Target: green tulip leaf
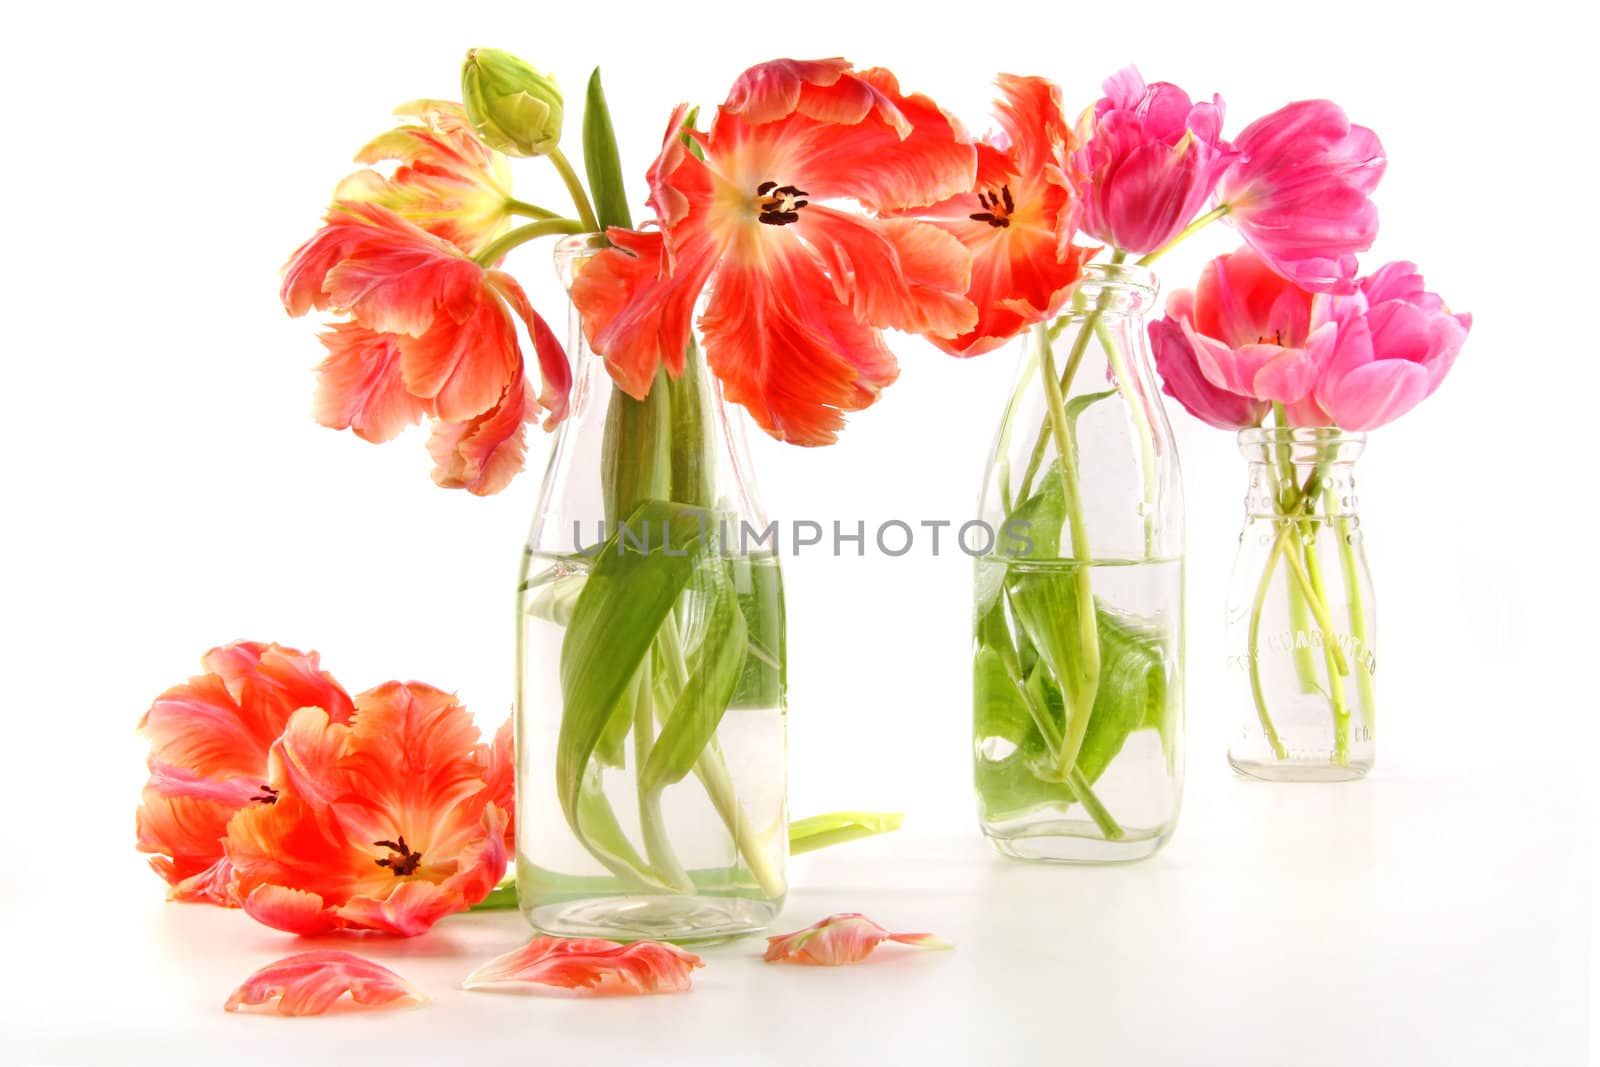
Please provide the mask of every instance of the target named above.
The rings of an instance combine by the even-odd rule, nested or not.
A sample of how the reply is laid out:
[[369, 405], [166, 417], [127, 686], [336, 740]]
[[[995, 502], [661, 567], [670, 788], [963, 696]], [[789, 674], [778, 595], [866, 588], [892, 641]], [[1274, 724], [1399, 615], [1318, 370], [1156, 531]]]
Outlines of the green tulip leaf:
[[596, 215], [602, 227], [632, 227], [616, 139], [602, 84], [598, 66], [589, 78], [583, 124], [583, 148], [584, 162]]

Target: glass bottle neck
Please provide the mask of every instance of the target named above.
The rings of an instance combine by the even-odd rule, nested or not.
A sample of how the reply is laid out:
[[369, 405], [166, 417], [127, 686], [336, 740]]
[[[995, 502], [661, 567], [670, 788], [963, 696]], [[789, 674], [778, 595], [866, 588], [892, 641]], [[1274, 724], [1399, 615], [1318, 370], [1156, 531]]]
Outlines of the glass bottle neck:
[[1252, 462], [1249, 468], [1249, 481], [1246, 501], [1247, 515], [1253, 519], [1310, 519], [1356, 515], [1358, 506], [1353, 467], [1349, 462], [1317, 466], [1294, 466], [1290, 472], [1274, 463]]
[[1249, 462], [1249, 486], [1246, 499], [1247, 514], [1252, 518], [1308, 518], [1354, 516], [1358, 505], [1355, 490], [1354, 464], [1365, 447], [1365, 434], [1330, 427], [1274, 427], [1240, 430], [1238, 438], [1239, 451]]

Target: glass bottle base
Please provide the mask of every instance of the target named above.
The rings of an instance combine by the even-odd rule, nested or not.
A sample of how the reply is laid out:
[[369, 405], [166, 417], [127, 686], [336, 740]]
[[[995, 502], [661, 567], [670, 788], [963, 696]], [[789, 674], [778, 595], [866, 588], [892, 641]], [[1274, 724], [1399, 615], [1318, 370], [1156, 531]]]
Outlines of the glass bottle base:
[[767, 930], [780, 909], [780, 903], [736, 897], [640, 895], [582, 899], [539, 905], [524, 904], [523, 913], [531, 925], [541, 933], [558, 937], [601, 938], [618, 941], [653, 940], [681, 943], [701, 943], [726, 940]]
[[1131, 862], [1147, 858], [1160, 849], [1171, 837], [1172, 827], [1141, 833], [1130, 833], [1120, 839], [1109, 840], [1100, 835], [1093, 824], [1070, 819], [1057, 822], [1034, 823], [1014, 829], [999, 825], [983, 826], [984, 834], [999, 853], [1013, 859], [1034, 862], [1086, 865]]
[[1255, 759], [1237, 756], [1230, 752], [1229, 762], [1234, 771], [1241, 776], [1262, 781], [1327, 783], [1359, 780], [1367, 776], [1373, 765], [1372, 759], [1361, 761], [1352, 759], [1346, 766], [1330, 761]]

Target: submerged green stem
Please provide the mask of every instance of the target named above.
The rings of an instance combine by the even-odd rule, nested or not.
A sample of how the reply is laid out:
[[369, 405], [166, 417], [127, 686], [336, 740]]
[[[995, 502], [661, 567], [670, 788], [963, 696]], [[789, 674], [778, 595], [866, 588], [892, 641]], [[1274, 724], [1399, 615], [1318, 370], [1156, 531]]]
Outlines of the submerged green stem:
[[[764, 892], [773, 897], [782, 896], [787, 887], [781, 873], [774, 869], [768, 854], [768, 845], [744, 816], [727, 765], [713, 738], [694, 765], [693, 773], [705, 789], [714, 809], [734, 839], [735, 846]], [[668, 668], [668, 682], [674, 695], [681, 692], [688, 681], [688, 670], [675, 623], [670, 617], [660, 630], [662, 655]]]
[[[1074, 569], [1080, 657], [1076, 679], [1059, 678], [1065, 699], [1071, 704], [1070, 715], [1057, 756], [1057, 769], [1063, 780], [1074, 767], [1097, 695], [1100, 667], [1098, 624], [1093, 593], [1087, 525], [1078, 483], [1076, 452], [1053, 359], [1052, 345], [1045, 327], [1034, 327], [1040, 346], [1040, 372], [1044, 383], [1052, 435], [1055, 441], [1066, 514], [1072, 540], [1072, 557], [1079, 564]], [[1063, 674], [1073, 671], [1073, 666], [1062, 664]]]
[[[1368, 665], [1371, 652], [1367, 614], [1361, 587], [1362, 570], [1359, 565], [1353, 540], [1354, 533], [1348, 517], [1341, 515], [1336, 522], [1335, 531], [1339, 538], [1339, 546], [1344, 584], [1357, 660], [1353, 667], [1360, 697], [1362, 721], [1370, 737], [1375, 734], [1375, 683]], [[1331, 489], [1327, 498], [1331, 507], [1333, 497]]]
[[[1323, 627], [1322, 645], [1328, 669], [1329, 683], [1329, 695], [1332, 709], [1335, 740], [1334, 759], [1339, 766], [1347, 766], [1349, 759], [1350, 714], [1342, 676], [1349, 672], [1348, 662], [1333, 630], [1331, 616], [1328, 616], [1328, 625]], [[1319, 604], [1326, 614], [1327, 597], [1322, 577], [1320, 560], [1316, 550], [1314, 534], [1309, 535], [1302, 531], [1301, 536], [1307, 575], [1316, 600], [1312, 605], [1313, 614]]]
[[[1045, 743], [1048, 751], [1056, 756], [1057, 766], [1064, 741], [1047, 709], [1039, 705], [1037, 694], [1014, 673], [1014, 664], [1018, 661], [1008, 633], [1000, 656], [1011, 681]], [[1090, 783], [1075, 765], [1063, 777], [1049, 776], [1061, 785], [1074, 800], [1081, 804], [1107, 840], [1119, 840], [1125, 836], [1123, 829], [1095, 794]]]
[[1288, 527], [1283, 527], [1279, 532], [1259, 580], [1250, 615], [1247, 653], [1250, 684], [1259, 722], [1276, 760], [1287, 759], [1287, 752], [1272, 721], [1268, 708], [1260, 673], [1260, 630], [1264, 606], [1271, 586], [1278, 559], [1283, 551], [1283, 540], [1288, 536]]
[[[655, 701], [649, 675], [649, 656], [640, 666], [641, 676], [634, 712], [633, 732], [636, 788], [641, 832], [647, 859], [663, 878], [683, 892], [694, 892], [694, 884], [679, 860], [668, 836], [661, 808], [661, 790], [647, 787], [642, 770], [647, 765], [654, 740]], [[670, 614], [662, 630], [673, 628], [674, 624]]]

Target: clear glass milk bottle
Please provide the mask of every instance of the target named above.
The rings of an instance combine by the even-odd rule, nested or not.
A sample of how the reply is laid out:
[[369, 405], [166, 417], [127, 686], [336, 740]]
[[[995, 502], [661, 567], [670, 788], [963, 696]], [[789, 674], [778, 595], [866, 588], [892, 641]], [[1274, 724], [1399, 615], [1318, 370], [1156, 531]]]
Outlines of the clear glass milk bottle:
[[1365, 445], [1365, 434], [1328, 427], [1287, 427], [1249, 428], [1238, 433], [1239, 450], [1250, 463], [1246, 511], [1226, 609], [1226, 638], [1236, 722], [1229, 748], [1229, 761], [1239, 773], [1268, 780], [1333, 781], [1364, 777], [1375, 759], [1375, 711], [1376, 625], [1373, 592], [1360, 531], [1353, 469]]
[[1155, 852], [1173, 832], [1180, 806], [1183, 764], [1183, 508], [1178, 464], [1170, 428], [1154, 383], [1143, 316], [1155, 297], [1154, 277], [1143, 268], [1113, 262], [1088, 266], [1064, 315], [1028, 333], [1022, 368], [998, 435], [981, 498], [980, 516], [994, 532], [994, 548], [975, 564], [974, 776], [982, 830], [1002, 853], [1023, 859], [1087, 862], [1137, 859]]
[[[692, 941], [749, 933], [766, 927], [784, 901], [787, 852], [784, 611], [781, 576], [750, 474], [741, 423], [731, 419], [697, 349], [689, 352], [682, 377], [659, 376], [643, 402], [616, 390], [602, 360], [587, 348], [574, 310], [569, 334], [578, 372], [572, 413], [559, 431], [531, 529], [518, 593], [517, 874], [521, 909], [536, 929], [559, 936]], [[566, 239], [557, 248], [557, 268], [567, 285], [604, 241], [591, 235]]]

